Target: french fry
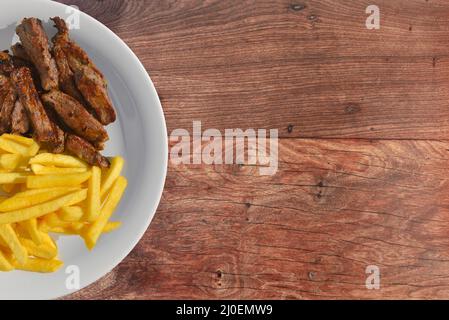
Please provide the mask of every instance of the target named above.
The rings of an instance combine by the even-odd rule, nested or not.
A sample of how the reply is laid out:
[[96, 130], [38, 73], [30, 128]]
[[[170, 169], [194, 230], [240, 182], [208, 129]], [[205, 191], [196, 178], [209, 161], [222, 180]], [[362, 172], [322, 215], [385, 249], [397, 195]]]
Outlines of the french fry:
[[31, 157], [37, 154], [39, 150], [39, 146], [34, 140], [27, 138], [19, 136], [13, 135], [2, 135], [0, 138], [0, 148], [8, 152], [15, 154], [19, 154], [26, 157]]
[[33, 218], [22, 222], [20, 223], [32, 240], [36, 245], [40, 245], [42, 244], [42, 240], [41, 233], [38, 229], [37, 223], [37, 219]]
[[79, 221], [83, 218], [84, 214], [84, 210], [79, 206], [67, 206], [61, 208], [58, 213], [59, 218], [64, 221], [69, 222], [74, 222]]
[[21, 184], [3, 184], [2, 186], [1, 184], [1, 188], [5, 193], [9, 194], [13, 194], [19, 190], [21, 186]]
[[2, 137], [8, 140], [10, 140], [18, 143], [27, 147], [28, 151], [24, 154], [22, 155], [29, 157], [31, 157], [37, 154], [40, 148], [39, 144], [35, 141], [33, 139], [22, 136], [11, 134], [3, 134]]
[[101, 169], [95, 165], [92, 169], [92, 174], [89, 180], [88, 187], [87, 199], [86, 210], [86, 219], [89, 223], [95, 221], [100, 213], [101, 205], [100, 191], [101, 181]]
[[14, 255], [17, 260], [19, 264], [23, 265], [27, 262], [28, 256], [27, 250], [22, 246], [18, 238], [16, 233], [10, 224], [0, 224], [0, 236], [7, 245]]
[[112, 215], [120, 200], [125, 190], [127, 185], [127, 181], [124, 177], [120, 176], [116, 180], [112, 186], [110, 192], [98, 218], [93, 224], [89, 226], [83, 234], [86, 245], [89, 250], [93, 249], [98, 239], [107, 223]]
[[[41, 224], [42, 228], [41, 230], [45, 230], [46, 232], [50, 232], [59, 234], [68, 235], [79, 235], [83, 236], [85, 229], [89, 227], [88, 225], [84, 225], [83, 228], [81, 228], [75, 229], [69, 226], [50, 226], [45, 223]], [[121, 226], [121, 222], [108, 222], [104, 228], [102, 232], [102, 234], [109, 233], [116, 230]]]
[[25, 173], [12, 172], [10, 173], [0, 173], [0, 184], [14, 184], [25, 183], [29, 174]]
[[53, 167], [45, 166], [38, 164], [33, 164], [31, 165], [31, 169], [35, 175], [61, 175], [68, 174], [83, 173], [88, 171], [88, 169], [86, 168], [65, 168]]
[[24, 145], [30, 147], [34, 145], [39, 145], [31, 138], [30, 138], [18, 135], [10, 134], [3, 134], [2, 137], [6, 139], [11, 140]]
[[85, 225], [84, 223], [80, 222], [69, 222], [61, 220], [57, 214], [55, 213], [50, 213], [44, 217], [45, 220], [47, 225], [52, 228], [55, 227], [60, 227], [66, 229], [70, 229], [76, 231], [81, 230]]
[[56, 259], [48, 260], [40, 258], [29, 258], [25, 264], [23, 265], [18, 264], [14, 263], [14, 266], [19, 270], [34, 272], [43, 273], [51, 273], [55, 272], [60, 269], [63, 265], [63, 262], [60, 261]]
[[16, 169], [19, 165], [22, 158], [23, 157], [17, 154], [3, 154], [1, 155], [0, 156], [0, 168], [8, 171]]
[[100, 189], [100, 195], [104, 201], [104, 198], [114, 182], [119, 177], [124, 165], [124, 159], [121, 157], [114, 157], [111, 162], [111, 166], [110, 167], [106, 172], [102, 180], [101, 186]]
[[13, 211], [9, 211], [2, 214], [0, 214], [0, 224], [6, 224], [24, 221], [30, 219], [35, 218], [54, 212], [67, 205], [67, 203], [75, 201], [83, 201], [87, 196], [87, 189], [82, 189], [82, 190], [70, 193], [61, 197], [34, 206]]
[[21, 238], [19, 239], [21, 243], [26, 249], [30, 255], [40, 258], [47, 259], [49, 260], [57, 257], [58, 253], [57, 247], [51, 244], [47, 243], [43, 243], [39, 245], [37, 245], [31, 240], [25, 238]]
[[32, 206], [54, 199], [58, 197], [80, 189], [81, 188], [69, 187], [60, 187], [58, 188], [34, 189], [22, 192], [17, 193], [12, 197], [7, 199], [0, 203], [0, 212], [12, 211]]
[[79, 235], [81, 234], [81, 230], [75, 230], [69, 227], [57, 226], [47, 226], [47, 231], [53, 233], [64, 235]]
[[41, 148], [34, 139], [12, 134], [2, 134], [0, 138], [0, 187], [9, 195], [0, 197], [0, 271], [20, 270], [47, 273], [56, 271], [64, 264], [57, 259], [58, 247], [48, 232], [66, 235], [80, 235], [90, 250], [95, 246], [101, 234], [113, 231], [121, 226], [121, 222], [110, 222], [109, 220], [123, 195], [127, 185], [126, 179], [120, 175], [125, 162], [121, 157], [112, 158], [111, 168], [103, 171], [97, 166], [92, 167], [76, 157], [63, 154], [53, 154]]
[[11, 271], [15, 268], [13, 266], [8, 260], [1, 250], [0, 251], [0, 271], [7, 272]]
[[68, 155], [58, 154], [44, 153], [40, 153], [30, 159], [29, 164], [39, 164], [48, 166], [52, 166], [70, 168], [88, 168], [88, 165], [83, 161], [77, 158]]
[[18, 154], [24, 156], [29, 156], [29, 147], [24, 145], [1, 136], [0, 139], [0, 149], [14, 154]]
[[122, 224], [121, 222], [117, 222], [113, 221], [115, 222], [108, 222], [105, 226], [103, 230], [103, 233], [108, 233], [114, 231], [119, 228], [120, 228]]
[[0, 249], [2, 249], [1, 247], [3, 247], [3, 249], [7, 249], [9, 250], [9, 247], [7, 243], [0, 237], [0, 245]]
[[31, 189], [36, 188], [61, 187], [78, 186], [89, 179], [91, 175], [90, 171], [82, 173], [76, 174], [56, 175], [34, 176], [28, 176], [26, 180], [27, 187]]

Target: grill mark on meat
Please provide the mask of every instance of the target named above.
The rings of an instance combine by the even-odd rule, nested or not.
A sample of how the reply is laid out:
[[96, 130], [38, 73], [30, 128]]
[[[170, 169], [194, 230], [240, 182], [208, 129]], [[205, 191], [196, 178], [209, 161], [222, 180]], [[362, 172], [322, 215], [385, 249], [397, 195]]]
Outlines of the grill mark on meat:
[[[74, 80], [76, 87], [83, 97], [89, 106], [94, 112], [97, 118], [102, 124], [106, 125], [116, 120], [116, 114], [113, 106], [107, 91], [107, 82], [100, 70], [94, 64], [85, 51], [74, 42], [69, 39], [68, 29], [65, 22], [59, 17], [52, 18], [59, 33], [53, 39], [53, 43], [60, 49], [64, 51], [65, 57], [63, 63], [67, 63], [72, 73], [69, 78]], [[60, 68], [66, 73], [67, 66], [65, 65]]]
[[59, 32], [52, 38], [53, 46], [52, 52], [55, 59], [56, 63], [59, 73], [59, 77], [60, 87], [63, 92], [71, 96], [86, 106], [86, 102], [80, 91], [78, 89], [75, 83], [73, 71], [70, 68], [66, 55], [63, 48], [65, 44], [69, 41], [68, 29], [65, 22], [61, 18], [57, 17], [52, 19]]
[[86, 66], [82, 65], [75, 71], [75, 81], [78, 88], [81, 92], [88, 103], [94, 110], [100, 122], [105, 125], [114, 122], [116, 119], [116, 115], [111, 102], [108, 96], [107, 89], [102, 80], [94, 70]]
[[42, 87], [46, 90], [50, 90], [58, 87], [58, 72], [55, 61], [50, 53], [49, 46], [49, 42], [40, 20], [35, 18], [25, 18], [22, 22], [16, 29], [16, 31], [26, 52], [38, 71], [42, 82]]
[[63, 92], [69, 95], [79, 101], [84, 105], [86, 104], [84, 97], [78, 89], [75, 82], [74, 75], [70, 68], [65, 54], [63, 50], [59, 44], [55, 44], [52, 52], [56, 62], [59, 71], [59, 75], [60, 87]]
[[11, 77], [21, 103], [27, 112], [37, 141], [43, 144], [51, 152], [61, 152], [64, 146], [63, 135], [61, 140], [60, 132], [50, 120], [44, 108], [37, 92], [34, 86], [30, 70], [26, 66], [12, 71]]
[[9, 78], [2, 76], [1, 83], [1, 92], [2, 100], [1, 98], [0, 121], [0, 134], [6, 133], [11, 131], [11, 119], [12, 113], [17, 96], [13, 86]]
[[20, 100], [16, 100], [14, 108], [12, 114], [11, 121], [11, 125], [12, 133], [22, 135], [22, 134], [26, 134], [30, 129], [30, 121], [25, 109], [21, 103]]
[[103, 156], [87, 141], [80, 137], [73, 134], [67, 134], [65, 142], [65, 150], [70, 153], [82, 159], [91, 165], [95, 165], [103, 168], [107, 168], [110, 164], [107, 158]]
[[43, 103], [55, 111], [59, 117], [65, 124], [68, 127], [76, 134], [90, 142], [98, 149], [100, 147], [108, 140], [108, 135], [101, 123], [97, 120], [76, 100], [70, 96], [60, 91], [54, 90], [41, 96]]

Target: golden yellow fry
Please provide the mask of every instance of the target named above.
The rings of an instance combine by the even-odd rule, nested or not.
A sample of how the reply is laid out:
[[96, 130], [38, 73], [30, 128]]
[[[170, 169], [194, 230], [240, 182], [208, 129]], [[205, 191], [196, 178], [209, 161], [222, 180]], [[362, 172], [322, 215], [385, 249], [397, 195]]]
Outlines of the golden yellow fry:
[[108, 222], [105, 226], [103, 230], [103, 233], [108, 233], [113, 231], [121, 227], [122, 223], [120, 222]]
[[41, 258], [47, 259], [51, 259], [56, 258], [58, 254], [57, 247], [51, 245], [47, 243], [43, 243], [39, 245], [37, 245], [31, 240], [24, 238], [20, 238], [19, 240], [26, 249], [30, 255]]
[[13, 265], [11, 264], [1, 250], [0, 251], [0, 271], [6, 272], [11, 271], [14, 269]]
[[33, 164], [31, 165], [31, 169], [35, 175], [61, 175], [68, 174], [83, 173], [88, 171], [88, 168], [66, 168], [54, 167], [46, 166], [39, 164]]
[[9, 194], [13, 194], [20, 189], [20, 184], [3, 184], [2, 186], [1, 184], [1, 188], [5, 193]]
[[9, 198], [0, 203], [0, 212], [12, 211], [28, 207], [34, 206], [34, 205], [48, 201], [77, 190], [80, 190], [80, 188], [70, 187], [60, 187], [57, 188], [36, 189], [20, 192]]
[[83, 218], [84, 214], [84, 210], [81, 207], [77, 206], [67, 206], [61, 208], [58, 213], [59, 218], [64, 221], [69, 222], [74, 222], [79, 221]]
[[22, 156], [17, 154], [4, 154], [0, 155], [0, 168], [6, 170], [12, 170], [16, 169], [19, 165], [22, 158]]
[[27, 181], [27, 177], [29, 177], [29, 174], [25, 173], [12, 172], [10, 173], [0, 173], [0, 184], [13, 184], [24, 183]]
[[118, 156], [112, 159], [110, 168], [107, 170], [102, 180], [101, 186], [100, 189], [100, 196], [103, 198], [109, 190], [114, 182], [119, 177], [124, 165], [124, 160], [123, 158]]
[[26, 180], [27, 187], [31, 189], [38, 188], [59, 187], [63, 187], [78, 186], [89, 179], [91, 175], [91, 171], [76, 174], [56, 175], [34, 176], [29, 176]]
[[0, 237], [0, 247], [3, 247], [3, 249], [8, 249], [9, 247], [7, 243]]
[[87, 229], [84, 233], [84, 238], [86, 245], [89, 250], [93, 249], [98, 239], [107, 223], [112, 215], [120, 200], [125, 190], [127, 185], [127, 181], [124, 177], [120, 176], [116, 180], [112, 186], [110, 193], [105, 203], [97, 220], [90, 226]]
[[50, 273], [55, 272], [63, 266], [63, 262], [60, 261], [56, 259], [48, 260], [40, 258], [29, 258], [25, 265], [18, 265], [14, 262], [14, 266], [19, 270], [34, 272], [45, 273]]
[[37, 223], [37, 219], [33, 218], [22, 222], [20, 223], [23, 228], [24, 228], [31, 239], [36, 245], [38, 245], [42, 244], [42, 240], [41, 233], [38, 229]]
[[17, 260], [19, 264], [25, 264], [28, 258], [28, 254], [25, 248], [21, 244], [18, 238], [16, 233], [10, 224], [0, 224], [0, 236], [8, 246]]
[[29, 147], [24, 145], [1, 136], [0, 139], [0, 149], [1, 149], [14, 154], [18, 154], [24, 156], [29, 156]]
[[75, 157], [73, 157], [68, 155], [58, 154], [44, 153], [40, 153], [29, 160], [29, 164], [39, 164], [49, 166], [63, 167], [74, 168], [86, 168], [89, 166], [85, 162]]
[[58, 210], [72, 201], [82, 201], [86, 198], [87, 194], [87, 189], [82, 189], [82, 190], [71, 193], [47, 202], [42, 203], [31, 207], [7, 212], [0, 214], [0, 224], [5, 224], [18, 222], [42, 216]]
[[80, 189], [79, 187], [50, 187], [50, 188], [30, 189], [26, 189], [16, 194], [15, 195], [15, 196], [20, 197], [27, 197], [45, 193], [54, 192], [58, 192], [62, 190], [66, 190], [67, 192], [76, 191]]
[[69, 222], [61, 220], [57, 214], [55, 213], [50, 213], [44, 217], [46, 224], [51, 227], [60, 227], [68, 229], [71, 229], [75, 231], [82, 229], [85, 225], [83, 222]]
[[54, 227], [48, 226], [47, 228], [47, 232], [56, 233], [54, 234], [71, 235], [80, 235], [81, 231], [82, 230], [75, 230], [69, 227], [55, 226]]
[[29, 147], [33, 145], [37, 144], [32, 138], [28, 138], [23, 136], [11, 134], [3, 134], [2, 137], [6, 139], [14, 141]]
[[86, 210], [86, 219], [89, 223], [95, 221], [100, 213], [101, 205], [100, 191], [101, 181], [101, 169], [95, 165], [92, 169], [92, 174], [89, 180], [88, 187]]

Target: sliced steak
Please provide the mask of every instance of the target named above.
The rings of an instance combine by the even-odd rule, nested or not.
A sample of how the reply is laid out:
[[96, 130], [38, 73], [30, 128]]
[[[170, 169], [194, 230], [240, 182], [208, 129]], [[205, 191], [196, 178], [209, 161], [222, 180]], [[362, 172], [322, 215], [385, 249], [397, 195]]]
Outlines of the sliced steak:
[[[116, 113], [107, 92], [107, 83], [104, 76], [94, 64], [85, 51], [74, 42], [70, 40], [67, 27], [64, 21], [60, 17], [51, 18], [55, 23], [55, 25], [58, 30], [58, 34], [53, 38], [53, 42], [57, 50], [61, 49], [65, 55], [65, 59], [61, 59], [61, 64], [67, 63], [72, 73], [69, 78], [73, 79], [74, 74], [74, 82], [77, 88], [91, 109], [94, 111], [97, 118], [102, 124], [106, 125], [116, 120]], [[65, 71], [68, 67], [65, 65], [59, 68], [68, 75], [69, 73]], [[72, 90], [72, 89], [67, 90], [63, 89], [66, 92]], [[61, 58], [63, 54], [58, 54]]]
[[74, 133], [90, 142], [98, 149], [108, 140], [108, 135], [102, 124], [89, 113], [77, 100], [62, 92], [54, 90], [41, 96], [42, 101], [46, 106], [52, 108], [57, 113], [59, 117]]
[[33, 83], [30, 70], [26, 67], [22, 67], [14, 70], [11, 74], [11, 78], [21, 103], [27, 112], [37, 141], [41, 143], [51, 152], [61, 152], [64, 147], [64, 142], [59, 133], [54, 123], [52, 123], [45, 110]]
[[68, 43], [69, 39], [68, 29], [65, 21], [58, 17], [51, 19], [55, 22], [58, 32], [52, 39], [53, 45], [52, 53], [53, 53], [59, 73], [59, 81], [61, 90], [65, 93], [71, 96], [86, 106], [86, 103], [83, 96], [77, 87], [75, 82], [74, 75], [70, 67], [68, 62], [67, 57], [64, 51], [64, 46]]
[[30, 121], [27, 113], [25, 109], [21, 103], [20, 100], [17, 100], [14, 107], [11, 118], [11, 125], [12, 133], [22, 135], [27, 133], [30, 129]]
[[1, 95], [0, 102], [0, 134], [6, 133], [11, 131], [11, 118], [14, 107], [15, 102], [17, 98], [16, 92], [9, 78], [5, 76], [0, 76], [0, 97]]
[[89, 104], [95, 112], [99, 121], [104, 125], [110, 124], [116, 120], [116, 114], [108, 95], [107, 88], [104, 84], [102, 79], [95, 70], [85, 65], [80, 65], [75, 71], [75, 81], [77, 86], [84, 98]]
[[58, 72], [55, 61], [50, 53], [49, 46], [49, 42], [40, 20], [35, 18], [25, 18], [22, 22], [16, 29], [16, 31], [26, 52], [30, 59], [37, 69], [41, 78], [42, 86], [45, 90], [49, 90], [58, 88]]
[[85, 140], [80, 137], [73, 134], [67, 134], [65, 141], [65, 150], [70, 153], [82, 159], [91, 165], [95, 165], [100, 167], [105, 168], [109, 167], [110, 163], [109, 163], [108, 159], [101, 155], [89, 142]]

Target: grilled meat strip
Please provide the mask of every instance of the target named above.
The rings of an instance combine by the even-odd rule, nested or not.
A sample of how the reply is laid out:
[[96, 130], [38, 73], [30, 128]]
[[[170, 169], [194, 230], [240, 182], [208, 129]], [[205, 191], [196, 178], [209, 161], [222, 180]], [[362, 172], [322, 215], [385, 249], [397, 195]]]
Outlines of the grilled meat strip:
[[0, 52], [0, 74], [7, 75], [9, 75], [12, 71], [14, 68], [13, 62], [10, 55], [9, 56], [8, 52], [2, 52], [4, 51]]
[[[69, 39], [68, 29], [64, 21], [58, 17], [52, 18], [59, 33], [53, 39], [56, 48], [61, 48], [65, 55], [65, 60], [74, 76], [74, 80], [77, 88], [92, 109], [95, 113], [98, 120], [104, 125], [114, 122], [116, 119], [116, 114], [111, 101], [108, 95], [107, 88], [107, 83], [103, 75], [94, 64], [83, 49], [74, 42]], [[68, 74], [65, 70], [67, 66], [62, 66], [62, 72]]]
[[87, 141], [78, 136], [71, 134], [67, 134], [65, 141], [65, 150], [70, 153], [71, 153], [84, 160], [91, 165], [99, 166], [100, 167], [105, 168], [109, 167], [110, 163], [109, 163], [108, 159], [103, 156]]
[[38, 71], [31, 61], [30, 57], [29, 57], [24, 48], [20, 43], [17, 43], [11, 47], [11, 51], [13, 52], [12, 60], [15, 68], [26, 67], [30, 69], [32, 74], [32, 79], [33, 77], [35, 87], [38, 92], [42, 92], [44, 91], [41, 84], [39, 72]]
[[15, 87], [21, 103], [27, 112], [36, 138], [42, 144], [51, 152], [62, 152], [64, 148], [64, 136], [60, 134], [55, 124], [51, 122], [44, 108], [33, 83], [33, 80], [31, 76], [31, 71], [27, 67], [23, 67], [14, 70], [11, 74], [11, 78]]
[[63, 92], [71, 96], [86, 106], [86, 103], [83, 96], [77, 87], [75, 82], [74, 75], [69, 65], [64, 49], [65, 44], [70, 41], [69, 38], [68, 29], [65, 21], [58, 17], [59, 18], [52, 18], [59, 31], [52, 39], [53, 44], [53, 48], [52, 52], [56, 62], [59, 73], [59, 77], [60, 87]]
[[25, 61], [30, 62], [31, 62], [31, 58], [30, 57], [27, 53], [25, 49], [21, 43], [17, 43], [10, 47], [13, 54], [13, 56]]
[[48, 90], [58, 88], [58, 72], [55, 61], [50, 53], [49, 46], [49, 42], [40, 20], [35, 18], [25, 18], [22, 22], [16, 29], [16, 31], [27, 54], [32, 62], [36, 67], [40, 76], [43, 89]]
[[0, 96], [1, 94], [0, 103], [0, 135], [7, 132], [11, 132], [11, 118], [14, 107], [17, 97], [16, 92], [9, 78], [5, 76], [1, 75], [0, 78]]
[[25, 109], [21, 103], [20, 100], [17, 100], [14, 107], [11, 118], [11, 125], [12, 133], [20, 135], [22, 135], [26, 133], [30, 130], [30, 121]]
[[97, 120], [76, 100], [70, 96], [60, 91], [53, 90], [41, 96], [42, 101], [47, 107], [51, 107], [59, 116], [66, 126], [70, 128], [74, 133], [92, 143], [97, 149], [103, 145], [108, 139], [108, 135], [101, 123]]
[[78, 88], [83, 95], [83, 96], [95, 112], [100, 122], [105, 125], [112, 123], [116, 120], [116, 114], [108, 95], [106, 86], [97, 73], [90, 67], [82, 65], [78, 67], [75, 72], [75, 81]]

